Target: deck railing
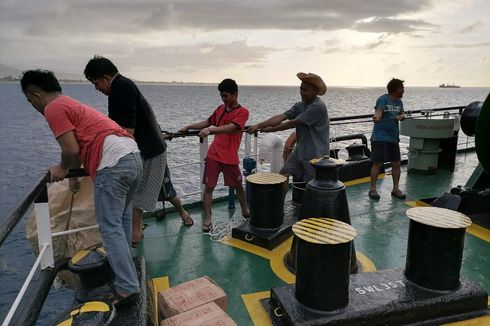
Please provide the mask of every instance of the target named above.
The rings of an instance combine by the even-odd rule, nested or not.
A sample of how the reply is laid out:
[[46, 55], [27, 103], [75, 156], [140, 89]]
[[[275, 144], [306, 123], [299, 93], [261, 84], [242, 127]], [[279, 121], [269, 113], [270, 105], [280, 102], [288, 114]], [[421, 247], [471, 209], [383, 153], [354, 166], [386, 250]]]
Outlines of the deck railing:
[[[50, 179], [49, 172], [43, 174], [9, 212], [7, 217], [0, 226], [0, 247], [34, 202], [39, 248], [39, 255], [27, 276], [2, 325], [3, 326], [9, 325], [20, 305], [22, 299], [27, 290], [36, 270], [40, 265], [42, 272], [41, 279], [30, 297], [19, 318], [18, 323], [25, 325], [34, 325], [40, 312], [56, 274], [61, 266], [55, 266], [52, 241], [53, 237], [63, 236], [96, 228], [96, 225], [52, 233], [49, 214], [47, 184]], [[372, 124], [371, 115], [355, 115], [357, 116], [337, 117], [331, 118], [331, 130], [335, 131], [336, 126], [348, 124]], [[208, 138], [199, 138], [199, 161], [172, 166], [173, 169], [195, 164], [199, 164], [200, 176], [201, 181], [204, 171], [204, 161], [208, 148]], [[257, 162], [258, 154], [258, 133], [253, 135], [245, 134], [244, 147], [245, 155], [254, 157]], [[411, 118], [420, 118], [439, 111], [450, 112], [459, 111], [451, 114], [460, 114], [465, 107], [460, 107], [441, 108], [426, 110], [411, 111]], [[198, 131], [183, 132], [169, 134], [165, 132], [167, 138], [179, 138], [193, 136], [198, 137]], [[83, 170], [72, 170], [67, 177], [77, 177], [88, 176]], [[364, 130], [359, 137], [363, 143], [367, 143], [367, 135], [371, 130]], [[338, 141], [352, 141], [352, 136], [340, 136], [331, 140]], [[182, 197], [198, 194], [202, 194], [203, 188], [199, 191], [180, 195]], [[468, 139], [466, 143], [460, 143], [457, 145], [469, 145]], [[252, 138], [253, 136], [253, 152], [252, 149]]]

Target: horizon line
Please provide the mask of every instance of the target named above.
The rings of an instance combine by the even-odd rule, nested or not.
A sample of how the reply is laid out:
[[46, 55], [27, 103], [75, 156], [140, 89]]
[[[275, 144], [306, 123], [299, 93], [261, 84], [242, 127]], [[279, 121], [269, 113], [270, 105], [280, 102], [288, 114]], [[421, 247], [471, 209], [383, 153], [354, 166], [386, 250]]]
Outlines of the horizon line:
[[[219, 82], [209, 82], [187, 81], [149, 81], [132, 79], [135, 83], [152, 84], [178, 85], [211, 86], [215, 86], [219, 84]], [[386, 85], [327, 85], [327, 87], [340, 88], [373, 88], [386, 87]], [[299, 87], [299, 85], [283, 84], [239, 84], [239, 88], [240, 86], [265, 87]], [[86, 80], [82, 79], [71, 79], [59, 78], [60, 83], [77, 83], [90, 84], [90, 82]], [[0, 76], [0, 82], [16, 82], [20, 81], [20, 77], [6, 76]], [[428, 87], [439, 88], [439, 85], [415, 85], [413, 86], [405, 86], [406, 88], [415, 87]], [[467, 86], [457, 85], [463, 88], [486, 88], [490, 86]], [[7, 78], [11, 77], [12, 79]]]

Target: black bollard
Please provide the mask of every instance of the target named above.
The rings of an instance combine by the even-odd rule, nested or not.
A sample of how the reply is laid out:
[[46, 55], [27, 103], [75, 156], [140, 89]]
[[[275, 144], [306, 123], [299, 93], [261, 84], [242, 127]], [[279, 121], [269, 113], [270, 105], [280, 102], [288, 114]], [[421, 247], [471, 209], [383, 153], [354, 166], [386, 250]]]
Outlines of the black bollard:
[[92, 289], [100, 286], [113, 280], [115, 276], [109, 264], [106, 253], [101, 243], [78, 252], [68, 261], [68, 269], [78, 275], [83, 289]]
[[[338, 160], [332, 159], [327, 156], [310, 161], [315, 170], [315, 179], [308, 182], [303, 198], [303, 203], [299, 215], [299, 220], [307, 218], [323, 216], [335, 219], [349, 224], [351, 223], [346, 193], [344, 184], [338, 180], [338, 170], [343, 164]], [[285, 264], [289, 271], [295, 274], [295, 253], [292, 249], [285, 258]], [[358, 268], [354, 244], [352, 244], [351, 273], [356, 273]], [[297, 238], [293, 238], [293, 249]]]
[[110, 303], [102, 301], [96, 301], [92, 300], [92, 301], [82, 303], [70, 308], [61, 315], [53, 325], [59, 326], [62, 325], [82, 325], [101, 326], [110, 325], [116, 314], [115, 307]]
[[407, 215], [410, 219], [407, 253], [405, 271], [406, 278], [417, 285], [431, 289], [438, 290], [455, 290], [459, 287], [460, 281], [460, 271], [464, 244], [465, 228], [471, 225], [471, 220], [464, 214], [444, 208], [434, 207], [416, 207], [408, 210]]
[[358, 144], [354, 143], [346, 147], [346, 149], [348, 152], [348, 157], [346, 161], [358, 161], [367, 159], [369, 158], [365, 155], [365, 151], [366, 147], [364, 144]]
[[247, 176], [246, 179], [251, 189], [250, 200], [250, 225], [257, 228], [270, 229], [276, 228], [282, 226], [284, 215], [284, 203], [283, 184], [286, 180], [286, 177], [280, 174], [274, 173], [258, 173]]
[[294, 224], [292, 229], [297, 239], [296, 246], [296, 275], [295, 296], [298, 301], [309, 308], [324, 311], [331, 311], [347, 306], [349, 299], [349, 288], [351, 248], [351, 244], [357, 233], [352, 226], [334, 219], [324, 218], [307, 218]]

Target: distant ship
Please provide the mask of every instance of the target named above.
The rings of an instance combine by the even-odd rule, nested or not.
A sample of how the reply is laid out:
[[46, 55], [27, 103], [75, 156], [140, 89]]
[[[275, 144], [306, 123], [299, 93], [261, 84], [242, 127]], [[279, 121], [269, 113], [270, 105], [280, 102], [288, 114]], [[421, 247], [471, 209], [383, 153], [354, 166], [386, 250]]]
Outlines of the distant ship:
[[441, 84], [440, 83], [439, 88], [461, 88], [461, 86], [456, 85], [453, 83], [452, 85], [448, 84], [443, 84], [445, 83]]

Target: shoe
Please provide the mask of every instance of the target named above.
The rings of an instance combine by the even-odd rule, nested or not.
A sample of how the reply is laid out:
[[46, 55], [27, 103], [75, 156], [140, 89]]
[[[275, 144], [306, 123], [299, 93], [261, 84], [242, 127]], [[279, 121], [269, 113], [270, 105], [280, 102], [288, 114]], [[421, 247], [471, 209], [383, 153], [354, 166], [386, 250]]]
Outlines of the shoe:
[[202, 226], [202, 232], [207, 233], [208, 233], [212, 230], [213, 226], [212, 223], [206, 224], [203, 223]]
[[402, 191], [398, 189], [399, 190], [393, 191], [392, 190], [391, 195], [397, 198], [401, 199], [405, 199], [406, 197], [406, 196]]
[[189, 214], [186, 214], [188, 215], [184, 218], [182, 218], [182, 222], [184, 226], [189, 227], [193, 226], [194, 225], [194, 221], [193, 220]]
[[376, 190], [370, 190], [368, 194], [370, 198], [377, 200], [381, 199], [380, 198], [380, 195], [378, 194]]
[[125, 296], [120, 295], [116, 290], [113, 290], [110, 300], [113, 305], [115, 308], [119, 308], [123, 306], [125, 306], [132, 303], [136, 301], [139, 293], [134, 293], [124, 297]]
[[162, 210], [158, 211], [153, 214], [158, 221], [163, 220], [166, 216], [167, 214], [165, 210], [163, 208]]

